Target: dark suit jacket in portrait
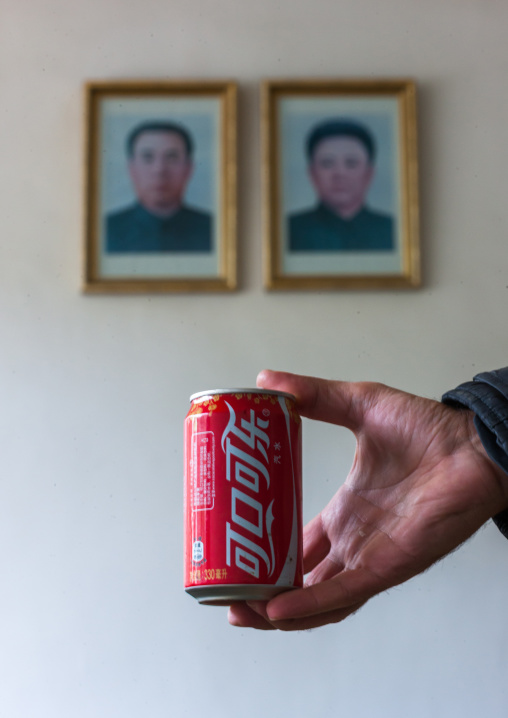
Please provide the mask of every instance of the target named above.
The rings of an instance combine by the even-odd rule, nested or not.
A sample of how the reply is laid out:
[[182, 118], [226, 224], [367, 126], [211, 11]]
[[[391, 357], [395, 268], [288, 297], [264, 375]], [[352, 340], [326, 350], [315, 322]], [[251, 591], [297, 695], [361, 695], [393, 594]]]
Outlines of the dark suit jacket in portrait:
[[320, 203], [315, 209], [295, 214], [289, 217], [289, 251], [367, 251], [392, 250], [394, 246], [394, 234], [393, 219], [388, 215], [370, 210], [364, 207], [352, 219], [343, 219]]
[[170, 217], [166, 219], [162, 219], [149, 212], [140, 205], [136, 205], [109, 215], [106, 221], [106, 249], [107, 253], [180, 252], [210, 252], [212, 248], [212, 219], [210, 214], [199, 210], [183, 207]]

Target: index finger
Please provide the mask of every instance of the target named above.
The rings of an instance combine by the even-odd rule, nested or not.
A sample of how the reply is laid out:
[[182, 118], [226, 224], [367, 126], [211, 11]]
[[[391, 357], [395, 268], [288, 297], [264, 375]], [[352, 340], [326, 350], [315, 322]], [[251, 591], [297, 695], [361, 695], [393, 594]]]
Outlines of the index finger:
[[346, 616], [350, 612], [355, 610], [370, 598], [388, 587], [387, 585], [381, 585], [380, 579], [374, 574], [364, 569], [358, 569], [346, 570], [325, 581], [299, 589], [282, 593], [271, 600], [266, 607], [267, 618], [276, 624], [281, 621], [310, 618], [332, 613]]

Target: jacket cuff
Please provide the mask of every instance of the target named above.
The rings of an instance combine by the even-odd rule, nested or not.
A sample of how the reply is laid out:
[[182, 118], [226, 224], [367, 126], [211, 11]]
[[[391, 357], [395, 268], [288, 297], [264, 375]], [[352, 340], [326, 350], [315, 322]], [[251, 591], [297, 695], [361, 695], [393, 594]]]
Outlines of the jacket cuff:
[[[457, 407], [466, 407], [475, 413], [474, 423], [487, 454], [507, 475], [508, 481], [508, 367], [494, 371], [481, 373], [474, 377], [473, 381], [462, 384], [455, 389], [445, 393], [442, 398], [443, 403]], [[494, 521], [503, 534], [508, 538], [508, 509], [494, 517]]]

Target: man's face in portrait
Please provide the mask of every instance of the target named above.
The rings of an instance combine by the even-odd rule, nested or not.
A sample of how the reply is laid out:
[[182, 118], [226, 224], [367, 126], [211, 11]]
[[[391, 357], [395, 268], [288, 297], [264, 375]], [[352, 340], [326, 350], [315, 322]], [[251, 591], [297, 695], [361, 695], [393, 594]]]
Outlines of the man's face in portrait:
[[160, 217], [170, 216], [181, 206], [185, 191], [193, 169], [192, 161], [188, 155], [184, 140], [180, 134], [170, 131], [148, 130], [141, 133], [135, 141], [129, 161], [129, 171], [135, 192], [140, 202], [147, 210]]
[[366, 148], [361, 141], [354, 137], [344, 136], [334, 136], [322, 139], [316, 146], [313, 153], [309, 168], [310, 177], [320, 201], [340, 216], [346, 218], [354, 216], [364, 205], [366, 195], [373, 176], [373, 167]]

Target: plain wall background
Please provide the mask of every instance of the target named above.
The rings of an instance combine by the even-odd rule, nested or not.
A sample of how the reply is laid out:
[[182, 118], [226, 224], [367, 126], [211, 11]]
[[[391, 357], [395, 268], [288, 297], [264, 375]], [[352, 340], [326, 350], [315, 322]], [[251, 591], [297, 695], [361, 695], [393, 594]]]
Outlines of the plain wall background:
[[[58, 0], [0, 0], [0, 332], [1, 409], [0, 416], [0, 715], [12, 718], [125, 718], [206, 715], [213, 717], [348, 715], [356, 718], [505, 717], [508, 696], [507, 543], [492, 524], [429, 572], [377, 598], [343, 624], [300, 634], [259, 633], [228, 627], [224, 609], [201, 607], [182, 591], [182, 423], [191, 393], [211, 387], [253, 385], [258, 370], [267, 366], [336, 378], [378, 380], [433, 398], [479, 371], [506, 365], [508, 279], [506, 173], [508, 163], [506, 82], [508, 5], [500, 0], [341, 0], [174, 1]], [[269, 293], [262, 290], [259, 83], [265, 77], [412, 77], [418, 82], [421, 218], [424, 285], [420, 291]], [[80, 293], [83, 214], [83, 83], [89, 79], [232, 78], [240, 83], [239, 231], [241, 291], [231, 295], [85, 296]], [[304, 428], [305, 520], [318, 512], [347, 475], [355, 444], [344, 430], [307, 423]]]

